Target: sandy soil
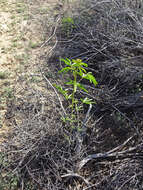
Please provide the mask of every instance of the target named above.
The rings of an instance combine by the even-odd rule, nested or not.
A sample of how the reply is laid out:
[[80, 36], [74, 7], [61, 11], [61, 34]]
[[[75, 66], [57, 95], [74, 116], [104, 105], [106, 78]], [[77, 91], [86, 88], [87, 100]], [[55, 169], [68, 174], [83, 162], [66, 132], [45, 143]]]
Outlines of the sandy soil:
[[44, 63], [44, 55], [46, 58], [46, 53], [49, 47], [47, 46], [41, 48], [42, 43], [49, 38], [50, 31], [54, 22], [54, 17], [57, 13], [57, 8], [59, 1], [57, 0], [29, 0], [0, 0], [0, 143], [6, 135], [11, 129], [12, 123], [7, 122], [5, 118], [5, 114], [7, 111], [7, 103], [15, 97], [13, 96], [19, 96], [19, 92], [24, 88], [19, 81], [20, 76], [25, 82], [23, 85], [27, 83], [33, 73], [38, 73], [39, 69], [38, 65]]

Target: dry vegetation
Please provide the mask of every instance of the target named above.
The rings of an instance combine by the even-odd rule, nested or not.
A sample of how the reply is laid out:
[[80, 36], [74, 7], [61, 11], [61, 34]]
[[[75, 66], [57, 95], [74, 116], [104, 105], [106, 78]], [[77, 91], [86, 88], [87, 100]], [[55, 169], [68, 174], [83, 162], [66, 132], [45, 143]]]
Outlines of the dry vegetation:
[[[13, 125], [13, 131], [9, 136], [9, 140], [0, 145], [2, 149], [0, 167], [3, 172], [1, 179], [1, 188], [6, 189], [3, 183], [11, 182], [9, 189], [17, 189], [28, 190], [32, 189], [47, 190], [143, 190], [143, 140], [142, 142], [143, 134], [143, 67], [142, 63], [143, 59], [143, 8], [140, 1], [128, 0], [129, 1], [117, 0], [110, 1], [94, 0], [76, 2], [76, 4], [62, 1], [59, 6], [54, 9], [59, 13], [52, 16], [54, 21], [53, 27], [46, 22], [44, 23], [46, 27], [50, 26], [52, 30], [46, 32], [52, 36], [43, 43], [41, 48], [47, 48], [47, 63], [39, 67], [40, 73], [32, 76], [41, 76], [40, 84], [36, 77], [31, 79], [40, 85], [36, 89], [29, 83], [25, 84], [22, 92], [24, 96], [17, 97], [8, 103], [8, 109], [6, 115], [7, 120]], [[56, 72], [64, 66], [59, 62], [59, 57], [72, 59], [79, 58], [89, 65], [88, 70], [92, 72], [98, 81], [98, 86], [95, 88], [87, 82], [84, 84], [88, 90], [87, 96], [97, 102], [91, 106], [86, 105], [77, 115], [78, 121], [72, 123], [72, 127], [70, 121], [65, 122], [60, 118], [70, 114], [68, 107], [69, 103], [57, 91], [52, 84], [57, 83], [63, 83], [64, 79]], [[80, 91], [75, 95], [79, 98], [86, 95]], [[23, 85], [24, 80], [19, 79], [19, 84]]]

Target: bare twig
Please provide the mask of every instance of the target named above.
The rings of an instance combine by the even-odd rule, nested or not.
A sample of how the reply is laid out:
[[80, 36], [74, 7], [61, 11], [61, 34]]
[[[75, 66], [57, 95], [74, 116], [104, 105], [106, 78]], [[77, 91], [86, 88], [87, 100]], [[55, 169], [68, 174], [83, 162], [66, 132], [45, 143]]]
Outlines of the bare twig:
[[81, 179], [85, 184], [89, 186], [91, 184], [87, 181], [89, 180], [87, 180], [82, 176], [76, 173], [67, 173], [69, 174], [65, 174], [60, 177], [64, 178], [71, 177], [76, 177]]
[[43, 75], [44, 79], [45, 79], [54, 91], [56, 95], [57, 96], [59, 101], [64, 114], [65, 117], [66, 113], [66, 112], [64, 108], [61, 100], [59, 95], [54, 87], [44, 74]]
[[110, 151], [105, 153], [103, 153], [93, 154], [88, 156], [84, 159], [78, 163], [78, 166], [79, 170], [83, 168], [89, 161], [97, 159], [104, 159], [113, 158], [118, 159], [127, 158], [135, 156], [143, 157], [143, 153], [142, 152], [140, 153], [132, 153], [130, 152], [136, 151], [138, 151], [136, 150], [140, 147], [139, 146], [133, 147], [127, 150], [121, 152], [117, 152], [113, 153], [111, 149], [111, 154]]
[[76, 148], [75, 149], [78, 154], [80, 153], [82, 148], [82, 144], [86, 135], [87, 127], [86, 128], [86, 123], [89, 117], [90, 112], [92, 108], [92, 103], [91, 105], [90, 103], [89, 108], [86, 114], [85, 118], [83, 122], [83, 124], [80, 131], [77, 131], [76, 135], [77, 139]]
[[43, 48], [52, 38], [56, 35], [56, 31], [60, 20], [62, 18], [58, 17], [55, 25], [53, 33], [48, 39], [49, 40], [47, 40], [42, 44], [40, 48]]

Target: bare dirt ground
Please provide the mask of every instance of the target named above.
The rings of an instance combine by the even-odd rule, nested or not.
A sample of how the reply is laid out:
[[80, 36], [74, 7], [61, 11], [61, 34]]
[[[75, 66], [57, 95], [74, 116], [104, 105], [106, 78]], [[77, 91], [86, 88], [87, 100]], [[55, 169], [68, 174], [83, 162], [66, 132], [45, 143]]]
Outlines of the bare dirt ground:
[[58, 0], [29, 0], [0, 0], [0, 142], [3, 141], [4, 136], [6, 135], [11, 128], [12, 123], [7, 122], [5, 115], [7, 111], [7, 102], [13, 99], [14, 96], [24, 98], [24, 94], [23, 90], [28, 83], [35, 88], [38, 89], [38, 85], [41, 81], [39, 70], [39, 65], [43, 65], [41, 64], [44, 63], [46, 55], [50, 47], [51, 46], [40, 46], [49, 38], [49, 34], [52, 33], [52, 27], [54, 24], [54, 15], [57, 15], [58, 8]]

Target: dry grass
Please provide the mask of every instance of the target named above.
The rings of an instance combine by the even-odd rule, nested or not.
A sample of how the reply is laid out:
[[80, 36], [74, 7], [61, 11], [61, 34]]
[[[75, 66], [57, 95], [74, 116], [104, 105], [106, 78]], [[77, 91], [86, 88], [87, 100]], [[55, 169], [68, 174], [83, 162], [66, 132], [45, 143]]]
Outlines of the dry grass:
[[[9, 165], [1, 168], [12, 172], [17, 176], [18, 180], [17, 188], [28, 189], [26, 185], [29, 181], [32, 185], [33, 189], [46, 190], [60, 190], [64, 189], [75, 190], [99, 189], [104, 190], [121, 190], [125, 189], [139, 190], [143, 188], [142, 177], [143, 177], [142, 166], [142, 111], [143, 82], [142, 84], [143, 68], [141, 63], [142, 57], [142, 13], [139, 6], [133, 3], [137, 1], [96, 1], [88, 0], [88, 2], [84, 2], [78, 7], [77, 3], [75, 8], [64, 12], [64, 18], [71, 15], [74, 22], [74, 27], [62, 25], [58, 25], [61, 18], [56, 16], [57, 23], [52, 27], [51, 36], [44, 44], [43, 49], [50, 41], [51, 49], [46, 53], [52, 56], [48, 60], [47, 68], [41, 69], [42, 77], [38, 88], [30, 83], [26, 84], [21, 92], [24, 96], [18, 96], [11, 102], [9, 102], [9, 108], [6, 115], [7, 120], [13, 124], [14, 128], [13, 132], [9, 137], [9, 141], [4, 143], [2, 147], [3, 151], [8, 158]], [[61, 119], [63, 115], [63, 108], [68, 113], [67, 105], [61, 96], [57, 94], [52, 84], [61, 80], [57, 72], [62, 65], [57, 65], [59, 57], [80, 58], [89, 64], [89, 71], [92, 71], [99, 83], [98, 88], [93, 88], [90, 84], [85, 84], [89, 90], [88, 97], [92, 97], [97, 102], [90, 111], [90, 115], [85, 123], [83, 122], [85, 117], [87, 116], [88, 106], [78, 115], [80, 122], [86, 126], [85, 135], [82, 135], [82, 131], [71, 127], [69, 122], [63, 123]], [[26, 83], [21, 76], [18, 81], [21, 86]], [[77, 97], [84, 96], [79, 91]], [[32, 78], [31, 81], [37, 81], [37, 78]], [[72, 8], [72, 3], [67, 6]], [[41, 14], [46, 10], [44, 9]]]

